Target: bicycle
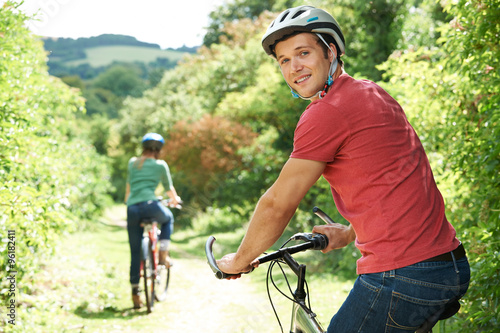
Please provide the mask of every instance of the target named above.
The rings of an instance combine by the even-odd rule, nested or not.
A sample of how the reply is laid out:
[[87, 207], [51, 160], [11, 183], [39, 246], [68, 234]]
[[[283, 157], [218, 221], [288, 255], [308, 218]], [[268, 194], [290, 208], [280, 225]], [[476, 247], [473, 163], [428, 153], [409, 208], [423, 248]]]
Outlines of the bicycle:
[[[158, 226], [158, 222], [153, 219], [145, 218], [140, 221], [141, 227], [144, 227], [141, 249], [141, 278], [143, 279], [147, 313], [151, 313], [154, 307], [155, 300], [159, 302], [164, 301], [166, 298], [170, 280], [171, 270], [170, 264], [167, 265], [159, 264], [159, 249], [158, 238], [161, 232]], [[160, 199], [164, 205], [172, 207], [167, 200], [162, 200]], [[180, 209], [180, 204], [174, 207]]]
[[[270, 253], [258, 258], [259, 264], [271, 262], [268, 268], [266, 281], [268, 296], [282, 333], [283, 329], [279, 318], [272, 302], [269, 290], [269, 279], [273, 283], [274, 287], [284, 296], [293, 302], [290, 329], [289, 333], [324, 333], [326, 332], [317, 318], [316, 314], [312, 311], [308, 294], [309, 292], [306, 279], [306, 265], [298, 263], [291, 255], [308, 250], [321, 250], [327, 247], [328, 243], [328, 239], [325, 235], [308, 233], [297, 233], [287, 240], [277, 251]], [[459, 310], [460, 306], [458, 300], [453, 300], [425, 321], [414, 333], [423, 333], [432, 332], [432, 329], [439, 320], [447, 319], [455, 314]], [[218, 279], [225, 279], [234, 275], [222, 272], [217, 266], [212, 249], [216, 237], [211, 236], [206, 240], [205, 250], [209, 266], [212, 270]], [[276, 264], [280, 267], [281, 271], [284, 276], [292, 297], [288, 296], [281, 291], [274, 282], [272, 275], [272, 269]], [[297, 277], [297, 287], [294, 293], [292, 292], [285, 272], [280, 264], [286, 264]], [[314, 207], [313, 212], [328, 224], [335, 223], [328, 215], [318, 208]], [[289, 242], [295, 240], [303, 241], [301, 244], [285, 247]]]

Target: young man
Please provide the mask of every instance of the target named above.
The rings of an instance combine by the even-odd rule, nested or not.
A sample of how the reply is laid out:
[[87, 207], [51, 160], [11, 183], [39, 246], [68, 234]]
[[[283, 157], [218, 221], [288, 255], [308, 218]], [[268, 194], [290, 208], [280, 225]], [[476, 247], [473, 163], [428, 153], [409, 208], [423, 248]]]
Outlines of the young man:
[[308, 6], [301, 6], [284, 11], [271, 24], [262, 40], [265, 51], [277, 60], [285, 80], [292, 90], [292, 94], [311, 101], [299, 120], [294, 136], [294, 149], [275, 183], [259, 200], [248, 229], [237, 253], [224, 256], [218, 263], [219, 268], [226, 273], [246, 272], [259, 263], [254, 260], [276, 242], [288, 224], [302, 198], [321, 175], [329, 182], [338, 211], [351, 223], [348, 227], [340, 224], [315, 226], [313, 232], [326, 234], [330, 242], [325, 252], [342, 247], [354, 241], [362, 256], [357, 263], [358, 277], [350, 294], [336, 315], [332, 318], [328, 332], [386, 332], [389, 327], [391, 332], [415, 331], [427, 318], [463, 296], [468, 288], [470, 271], [463, 247], [455, 236], [455, 230], [446, 218], [443, 199], [435, 183], [426, 155], [417, 135], [409, 123], [400, 105], [386, 92], [374, 83], [366, 80], [355, 80], [343, 71], [341, 57], [345, 51], [345, 41], [339, 26], [332, 16], [323, 10]]

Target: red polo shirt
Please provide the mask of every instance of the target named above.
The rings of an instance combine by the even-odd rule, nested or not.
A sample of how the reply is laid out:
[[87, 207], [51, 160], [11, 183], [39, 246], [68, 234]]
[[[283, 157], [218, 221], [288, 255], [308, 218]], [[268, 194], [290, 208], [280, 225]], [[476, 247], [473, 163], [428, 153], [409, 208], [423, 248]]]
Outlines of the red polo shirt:
[[446, 219], [443, 199], [436, 185], [426, 154], [416, 133], [408, 121], [401, 107], [391, 96], [375, 83], [365, 80], [355, 80], [346, 73], [337, 78], [325, 98], [311, 103], [301, 116], [295, 132], [292, 158], [306, 159], [327, 162], [323, 175], [330, 184], [337, 209], [352, 225], [356, 233], [356, 246], [363, 256], [357, 262], [357, 274], [381, 272], [406, 266], [455, 249], [459, 245], [454, 228]]

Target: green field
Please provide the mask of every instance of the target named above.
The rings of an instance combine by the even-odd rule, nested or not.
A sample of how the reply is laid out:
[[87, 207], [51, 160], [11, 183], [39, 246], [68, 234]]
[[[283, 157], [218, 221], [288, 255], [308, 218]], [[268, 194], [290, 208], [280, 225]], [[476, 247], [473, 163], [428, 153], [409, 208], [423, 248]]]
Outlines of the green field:
[[133, 62], [137, 61], [146, 63], [154, 61], [158, 58], [168, 58], [172, 61], [177, 61], [187, 54], [181, 52], [169, 50], [162, 50], [153, 48], [136, 46], [123, 46], [117, 45], [115, 46], [106, 46], [89, 48], [85, 50], [87, 57], [86, 59], [75, 60], [65, 63], [69, 66], [76, 66], [87, 63], [94, 67], [106, 66], [114, 61]]

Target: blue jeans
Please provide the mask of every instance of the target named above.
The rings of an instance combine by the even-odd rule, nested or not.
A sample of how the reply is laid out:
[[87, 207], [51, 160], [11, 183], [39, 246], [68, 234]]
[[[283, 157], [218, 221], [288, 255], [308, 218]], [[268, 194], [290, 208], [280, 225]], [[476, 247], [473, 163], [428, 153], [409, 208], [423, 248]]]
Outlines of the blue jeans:
[[360, 275], [355, 282], [354, 286], [343, 305], [332, 319], [328, 328], [328, 333], [360, 332], [375, 333], [414, 332], [429, 317], [441, 309], [450, 300], [462, 298], [468, 288], [470, 277], [470, 268], [466, 256], [458, 260], [452, 261], [422, 262], [399, 269], [378, 273]]
[[132, 205], [127, 207], [127, 228], [131, 253], [130, 278], [130, 284], [138, 284], [140, 280], [141, 245], [144, 228], [140, 226], [140, 221], [145, 218], [153, 219], [159, 223], [161, 232], [159, 240], [170, 239], [173, 229], [174, 218], [172, 212], [158, 201], [148, 201]]

